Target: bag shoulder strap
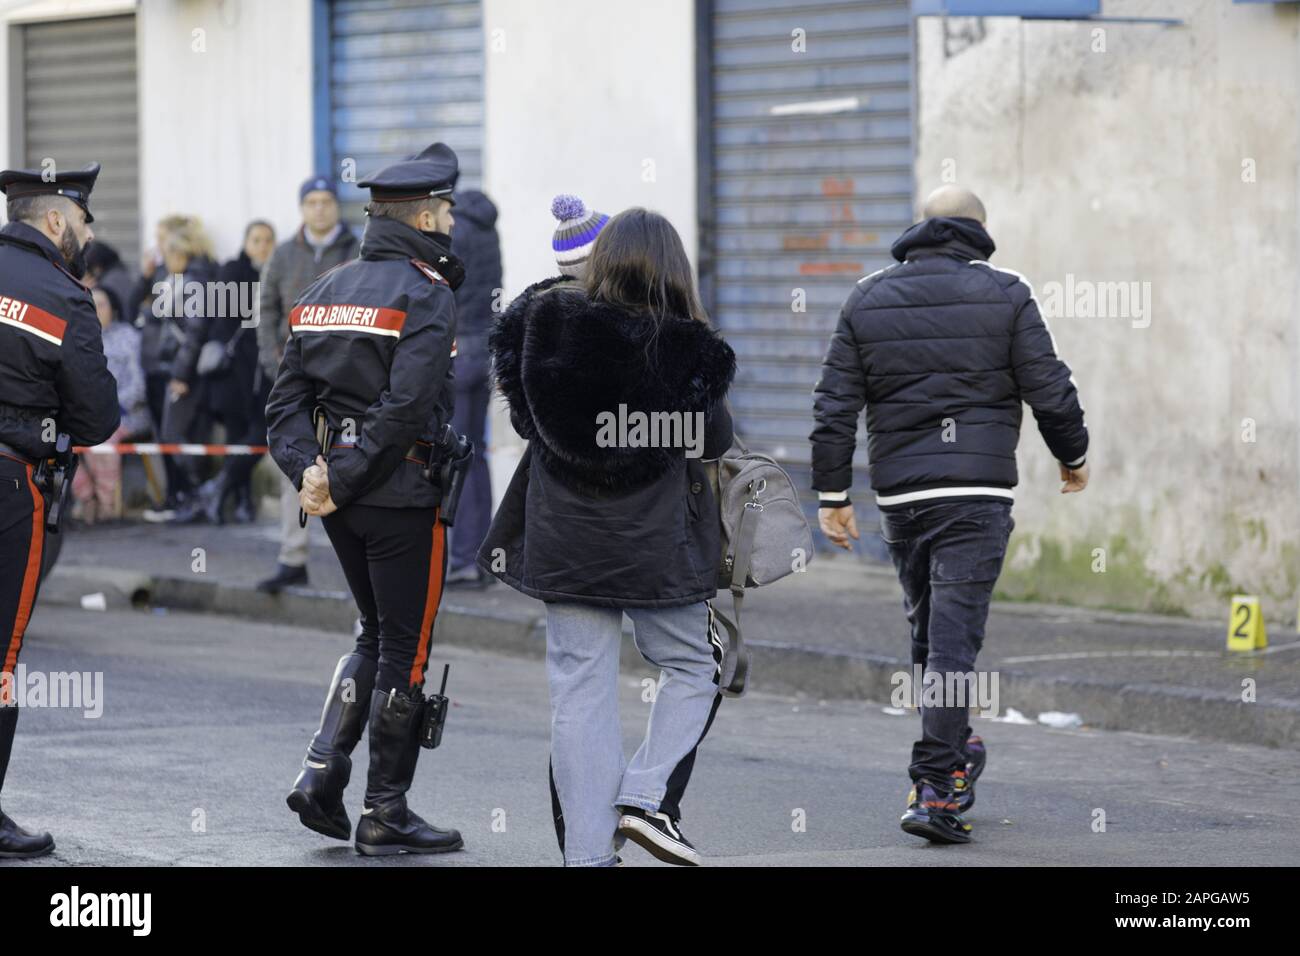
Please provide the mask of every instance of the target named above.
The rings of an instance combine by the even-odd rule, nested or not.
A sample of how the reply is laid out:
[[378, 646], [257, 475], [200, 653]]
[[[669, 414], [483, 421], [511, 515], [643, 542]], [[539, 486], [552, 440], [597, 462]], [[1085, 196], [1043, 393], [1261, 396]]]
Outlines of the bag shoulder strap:
[[746, 691], [749, 666], [749, 652], [744, 643], [741, 625], [741, 615], [745, 587], [748, 580], [755, 537], [761, 508], [747, 501], [733, 539], [731, 551], [735, 555], [729, 591], [732, 598], [732, 615], [730, 619], [720, 612], [714, 611], [728, 635], [728, 647], [724, 655], [724, 670], [720, 684], [720, 691], [724, 696], [739, 697]]

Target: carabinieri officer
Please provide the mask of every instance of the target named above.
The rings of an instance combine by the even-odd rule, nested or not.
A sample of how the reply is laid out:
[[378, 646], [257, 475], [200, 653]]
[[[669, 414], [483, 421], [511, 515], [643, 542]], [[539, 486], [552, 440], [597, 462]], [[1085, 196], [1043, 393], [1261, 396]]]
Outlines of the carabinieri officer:
[[[95, 162], [85, 169], [51, 175], [40, 170], [6, 170], [0, 173], [0, 192], [6, 193], [8, 222], [0, 231], [0, 789], [4, 784], [19, 712], [14, 685], [17, 661], [40, 583], [48, 504], [42, 480], [60, 432], [74, 445], [96, 445], [108, 439], [120, 425], [117, 389], [103, 353], [101, 330], [90, 292], [80, 281], [85, 272], [84, 248], [93, 238], [88, 200], [101, 166]], [[29, 834], [0, 810], [0, 858], [27, 858], [51, 853], [55, 844], [49, 833]]]
[[[341, 797], [350, 777], [350, 755], [369, 719], [370, 761], [363, 811], [355, 835], [356, 850], [365, 855], [443, 852], [462, 848], [460, 833], [431, 826], [407, 808], [406, 797], [417, 763], [425, 670], [445, 573], [445, 529], [438, 512], [440, 500], [434, 444], [451, 418], [455, 320], [453, 292], [463, 279], [463, 267], [450, 251], [452, 192], [459, 173], [456, 154], [440, 142], [358, 184], [372, 194], [359, 257], [324, 274], [303, 292], [290, 312], [290, 335], [266, 410], [271, 456], [298, 488], [304, 511], [321, 517], [360, 611], [360, 632], [353, 652], [339, 660], [316, 733], [287, 802], [308, 828], [344, 840], [352, 828]], [[319, 406], [330, 435], [323, 449], [313, 415]]]

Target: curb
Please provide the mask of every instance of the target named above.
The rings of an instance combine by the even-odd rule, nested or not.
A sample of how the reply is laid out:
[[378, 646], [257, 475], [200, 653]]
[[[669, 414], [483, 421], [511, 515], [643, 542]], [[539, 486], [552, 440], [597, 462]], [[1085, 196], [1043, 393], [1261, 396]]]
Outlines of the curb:
[[[999, 669], [999, 694], [1002, 711], [1012, 707], [1024, 713], [1060, 711], [1088, 714], [1088, 727], [1179, 736], [1300, 750], [1300, 705], [1285, 703], [1245, 703], [1230, 697], [1214, 696], [1189, 688], [1046, 676]], [[149, 606], [351, 633], [356, 622], [356, 609], [348, 593], [292, 588], [275, 597], [250, 587], [108, 569], [69, 566], [56, 567], [42, 586], [41, 601], [62, 606], [83, 607], [83, 595], [101, 593], [108, 609]], [[749, 641], [752, 673], [758, 676], [763, 692], [822, 698], [888, 702], [893, 690], [892, 677], [901, 670], [910, 670], [910, 662], [902, 658], [817, 649], [791, 643]], [[486, 611], [444, 598], [438, 621], [440, 642], [467, 648], [539, 659], [545, 656], [545, 614]], [[629, 641], [622, 644], [623, 670], [652, 674]]]

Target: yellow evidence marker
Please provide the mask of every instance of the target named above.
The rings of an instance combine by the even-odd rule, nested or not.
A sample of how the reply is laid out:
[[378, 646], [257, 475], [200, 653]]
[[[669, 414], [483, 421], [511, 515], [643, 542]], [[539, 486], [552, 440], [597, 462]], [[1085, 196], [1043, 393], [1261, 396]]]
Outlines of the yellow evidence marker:
[[1246, 595], [1233, 595], [1227, 639], [1227, 650], [1232, 651], [1252, 651], [1267, 648], [1267, 637], [1258, 597]]

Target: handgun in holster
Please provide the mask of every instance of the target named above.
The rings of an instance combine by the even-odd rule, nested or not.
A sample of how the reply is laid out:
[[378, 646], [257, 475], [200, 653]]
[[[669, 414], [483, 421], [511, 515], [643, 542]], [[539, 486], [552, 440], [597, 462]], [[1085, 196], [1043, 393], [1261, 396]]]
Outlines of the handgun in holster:
[[466, 437], [456, 433], [449, 423], [444, 425], [436, 441], [431, 444], [429, 459], [422, 474], [426, 480], [438, 484], [441, 491], [441, 499], [439, 507], [439, 519], [448, 527], [453, 526], [463, 486], [473, 458], [474, 450], [473, 442]]
[[34, 482], [46, 496], [49, 502], [46, 514], [45, 527], [51, 533], [59, 533], [62, 520], [70, 502], [74, 477], [79, 463], [78, 457], [73, 450], [70, 435], [60, 431], [56, 436], [54, 452], [39, 461], [33, 473]]
[[449, 701], [445, 694], [449, 670], [449, 665], [444, 665], [441, 687], [439, 693], [428, 697], [424, 703], [424, 711], [419, 733], [419, 744], [426, 749], [434, 749], [440, 745], [449, 707]]
[[[325, 410], [323, 406], [317, 406], [313, 413], [313, 420], [317, 439], [322, 455], [327, 457], [329, 450], [333, 444], [334, 431], [329, 424]], [[300, 507], [299, 516], [299, 527], [306, 527], [308, 519], [307, 513]]]

